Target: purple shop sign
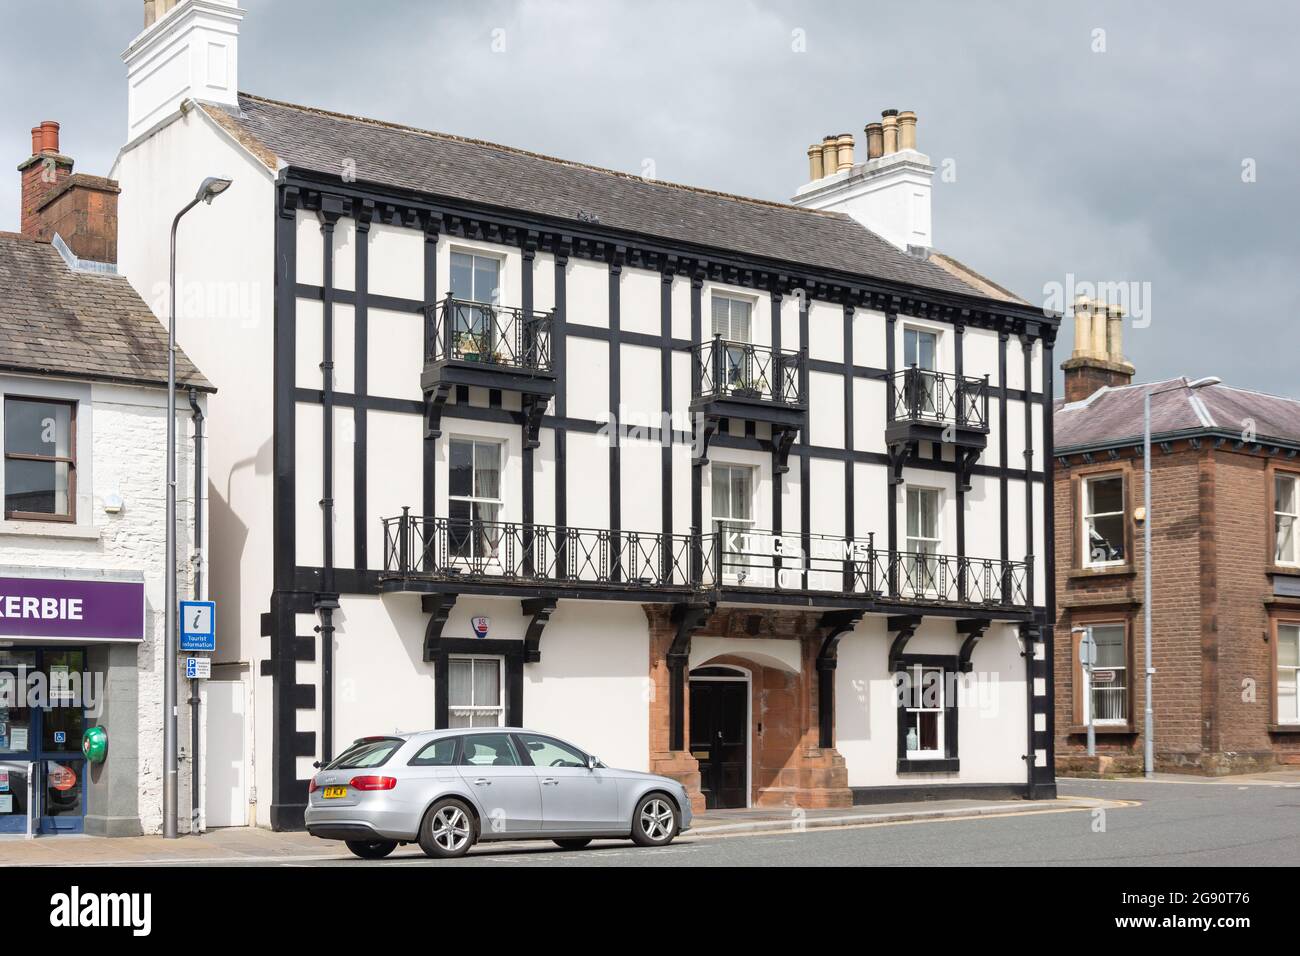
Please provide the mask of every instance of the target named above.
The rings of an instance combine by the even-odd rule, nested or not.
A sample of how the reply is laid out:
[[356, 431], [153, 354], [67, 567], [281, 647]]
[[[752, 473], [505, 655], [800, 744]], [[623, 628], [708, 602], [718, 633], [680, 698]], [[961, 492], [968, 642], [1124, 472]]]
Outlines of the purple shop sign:
[[144, 635], [145, 603], [143, 582], [104, 580], [49, 579], [0, 577], [0, 636], [45, 639], [85, 639], [142, 641]]

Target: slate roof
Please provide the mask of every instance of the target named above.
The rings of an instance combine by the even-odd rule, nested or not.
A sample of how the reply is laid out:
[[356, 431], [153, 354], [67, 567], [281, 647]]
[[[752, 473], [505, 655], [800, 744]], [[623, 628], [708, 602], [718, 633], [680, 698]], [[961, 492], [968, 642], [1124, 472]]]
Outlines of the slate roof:
[[[1241, 434], [1248, 430], [1259, 440], [1300, 444], [1300, 401], [1226, 385], [1215, 385], [1192, 391], [1181, 387], [1152, 398], [1152, 436], [1194, 432]], [[1098, 390], [1086, 400], [1068, 404], [1058, 401], [1054, 413], [1054, 440], [1057, 453], [1074, 448], [1092, 448], [1125, 445], [1142, 441], [1144, 394], [1188, 380], [1184, 378]]]
[[[167, 330], [123, 276], [72, 271], [52, 244], [0, 231], [0, 370], [43, 374], [122, 383], [166, 386], [167, 376]], [[210, 391], [215, 390], [182, 352], [177, 353], [177, 383]]]
[[598, 217], [601, 226], [662, 240], [718, 248], [808, 268], [822, 268], [945, 292], [990, 298], [988, 292], [927, 260], [904, 253], [847, 216], [657, 181], [486, 142], [285, 103], [241, 92], [237, 108], [203, 103], [204, 109], [272, 170], [284, 165], [332, 176], [338, 175], [344, 160], [355, 161], [358, 181], [577, 222], [580, 214]]

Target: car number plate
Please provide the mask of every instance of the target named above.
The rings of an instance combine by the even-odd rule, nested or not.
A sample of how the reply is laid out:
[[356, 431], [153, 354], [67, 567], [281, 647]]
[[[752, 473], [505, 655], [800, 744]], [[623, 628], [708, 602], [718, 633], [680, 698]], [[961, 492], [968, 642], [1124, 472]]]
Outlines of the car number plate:
[[346, 796], [348, 789], [344, 786], [329, 786], [324, 788], [323, 795], [323, 799], [341, 798]]

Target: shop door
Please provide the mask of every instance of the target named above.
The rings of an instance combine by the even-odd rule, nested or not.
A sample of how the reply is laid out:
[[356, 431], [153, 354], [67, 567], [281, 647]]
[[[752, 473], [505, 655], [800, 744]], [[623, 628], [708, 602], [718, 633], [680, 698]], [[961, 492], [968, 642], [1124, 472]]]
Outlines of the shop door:
[[[86, 673], [84, 649], [25, 649], [0, 651], [0, 758], [9, 768], [0, 775], [0, 781], [6, 789], [0, 789], [0, 832], [25, 832], [28, 809], [26, 772], [14, 766], [30, 765], [35, 777], [33, 789], [39, 820], [37, 829], [43, 833], [81, 833], [86, 809], [85, 762], [80, 750], [85, 723], [82, 681]], [[42, 702], [29, 699], [29, 693], [43, 694]], [[34, 673], [39, 675], [34, 682], [28, 677]]]
[[689, 740], [691, 753], [699, 760], [702, 792], [708, 809], [747, 807], [748, 723], [748, 683], [743, 680], [728, 679], [714, 680], [692, 677], [690, 684]]

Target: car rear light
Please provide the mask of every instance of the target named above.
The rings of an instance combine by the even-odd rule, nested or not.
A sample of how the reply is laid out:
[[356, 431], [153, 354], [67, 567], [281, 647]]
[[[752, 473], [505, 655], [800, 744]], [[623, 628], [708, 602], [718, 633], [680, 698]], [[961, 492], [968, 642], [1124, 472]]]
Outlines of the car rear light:
[[317, 784], [316, 777], [313, 775], [309, 782], [308, 794], [310, 794], [314, 792], [319, 789], [319, 785]]
[[363, 775], [354, 777], [349, 782], [349, 786], [357, 790], [367, 791], [384, 790], [390, 790], [394, 788], [397, 782], [396, 778], [387, 776]]

